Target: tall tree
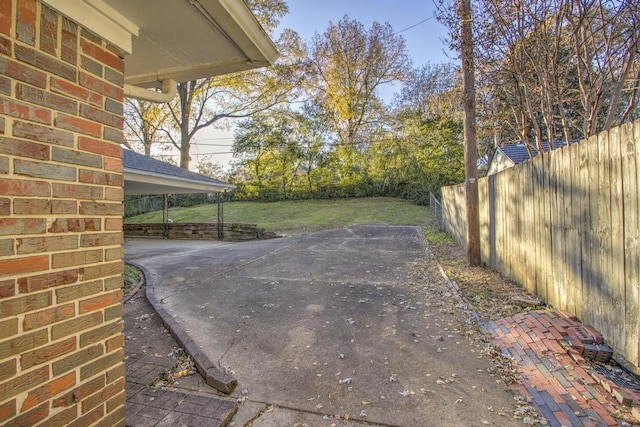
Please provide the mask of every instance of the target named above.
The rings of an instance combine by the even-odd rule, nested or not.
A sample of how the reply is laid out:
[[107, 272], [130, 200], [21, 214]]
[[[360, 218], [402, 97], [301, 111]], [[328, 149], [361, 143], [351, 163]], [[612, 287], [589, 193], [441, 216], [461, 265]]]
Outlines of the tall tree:
[[450, 63], [441, 63], [435, 64], [427, 63], [418, 68], [411, 70], [404, 82], [401, 91], [395, 98], [396, 107], [405, 113], [417, 116], [421, 120], [433, 117], [445, 116], [454, 117], [460, 117], [461, 91], [459, 68]]
[[336, 24], [331, 23], [329, 27], [322, 35], [317, 34], [313, 37], [309, 51], [309, 57], [314, 74], [312, 84], [312, 91], [322, 107], [328, 112], [334, 129], [341, 144], [361, 147], [366, 144], [366, 139], [372, 128], [379, 126], [383, 112], [382, 103], [378, 91], [383, 85], [403, 80], [409, 72], [410, 62], [402, 36], [396, 34], [390, 25], [374, 22], [368, 30], [359, 22], [345, 17]]
[[246, 118], [291, 100], [299, 88], [304, 77], [303, 69], [298, 66], [300, 60], [299, 55], [302, 51], [299, 45], [300, 41], [296, 33], [285, 30], [278, 43], [282, 56], [274, 65], [266, 69], [247, 71], [195, 81], [190, 81], [178, 84], [178, 98], [169, 105], [171, 115], [170, 128], [164, 128], [165, 133], [169, 139], [180, 152], [180, 166], [188, 169], [190, 160], [189, 154], [194, 136], [203, 129], [230, 119]]
[[[542, 141], [553, 143], [556, 139], [572, 140], [584, 138], [639, 116], [638, 101], [640, 18], [640, 4], [636, 1], [596, 0], [531, 0], [526, 2], [505, 0], [481, 0], [475, 3], [478, 16], [474, 33], [477, 49], [477, 67], [480, 86], [483, 128], [492, 130], [508, 141], [518, 140], [541, 151]], [[444, 6], [441, 11], [441, 19], [453, 29], [456, 25]], [[453, 45], [460, 41], [452, 38]], [[445, 5], [450, 0], [441, 0]]]
[[567, 14], [568, 30], [571, 34], [573, 53], [576, 59], [575, 67], [583, 111], [582, 118], [582, 132], [584, 137], [592, 136], [599, 132], [620, 124], [630, 117], [637, 117], [638, 93], [640, 78], [640, 4], [636, 1], [594, 0], [578, 0], [573, 2]]
[[[244, 118], [268, 109], [280, 103], [290, 100], [304, 77], [304, 67], [299, 66], [304, 53], [298, 34], [286, 29], [281, 35], [277, 43], [281, 56], [273, 66], [265, 69], [254, 70], [181, 83], [178, 84], [178, 97], [166, 106], [167, 118], [157, 126], [156, 135], [162, 134], [164, 139], [180, 151], [180, 167], [188, 169], [190, 164], [190, 151], [195, 135], [202, 130], [211, 126], [228, 127], [228, 119]], [[244, 0], [267, 32], [272, 34], [281, 19], [288, 11], [285, 0]], [[132, 122], [131, 127], [137, 126], [140, 122]]]
[[255, 182], [258, 197], [264, 199], [282, 198], [286, 199], [292, 195], [294, 185], [301, 167], [303, 158], [301, 140], [296, 129], [296, 113], [285, 110], [274, 109], [261, 114], [257, 114], [240, 122], [237, 127], [233, 151], [238, 162], [237, 166], [245, 170], [244, 176]]

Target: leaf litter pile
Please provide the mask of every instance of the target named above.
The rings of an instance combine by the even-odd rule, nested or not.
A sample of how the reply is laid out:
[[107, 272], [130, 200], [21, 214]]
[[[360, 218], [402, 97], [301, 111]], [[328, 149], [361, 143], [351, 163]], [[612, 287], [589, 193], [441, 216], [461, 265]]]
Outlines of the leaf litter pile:
[[187, 376], [195, 374], [196, 370], [193, 360], [186, 354], [182, 348], [177, 347], [166, 357], [170, 357], [176, 359], [176, 364], [165, 372], [161, 372], [150, 385], [153, 387], [164, 387], [175, 383], [177, 379]]

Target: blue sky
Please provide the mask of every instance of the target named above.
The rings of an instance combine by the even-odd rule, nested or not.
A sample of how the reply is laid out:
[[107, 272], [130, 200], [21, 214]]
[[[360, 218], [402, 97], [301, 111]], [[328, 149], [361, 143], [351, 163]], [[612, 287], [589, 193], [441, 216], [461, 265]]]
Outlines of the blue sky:
[[404, 37], [410, 55], [416, 67], [428, 62], [435, 63], [452, 61], [445, 54], [446, 46], [443, 40], [447, 35], [446, 29], [434, 18], [435, 7], [432, 0], [286, 0], [289, 7], [289, 14], [283, 18], [280, 27], [294, 29], [305, 41], [309, 41], [315, 33], [323, 33], [329, 25], [330, 21], [336, 23], [346, 15], [351, 19], [359, 21], [368, 29], [374, 21], [382, 23], [388, 22], [398, 32]]

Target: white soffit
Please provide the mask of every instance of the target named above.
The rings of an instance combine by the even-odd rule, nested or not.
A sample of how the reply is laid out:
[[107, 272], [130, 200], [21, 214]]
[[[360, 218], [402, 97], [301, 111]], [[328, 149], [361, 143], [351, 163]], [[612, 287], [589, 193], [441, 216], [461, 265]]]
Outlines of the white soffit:
[[59, 12], [117, 46], [128, 54], [132, 54], [132, 36], [137, 36], [139, 30], [137, 26], [124, 16], [101, 0], [84, 0], [80, 1], [60, 0], [42, 0], [43, 2]]
[[276, 47], [242, 0], [41, 0], [45, 3], [125, 51], [125, 83], [146, 87], [160, 87], [162, 81], [170, 79], [180, 82], [272, 65], [278, 55]]

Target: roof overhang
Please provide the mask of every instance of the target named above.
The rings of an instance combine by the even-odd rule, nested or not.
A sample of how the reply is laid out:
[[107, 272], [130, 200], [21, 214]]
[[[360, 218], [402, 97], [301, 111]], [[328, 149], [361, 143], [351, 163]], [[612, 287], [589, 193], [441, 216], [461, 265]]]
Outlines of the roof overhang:
[[125, 61], [125, 83], [145, 87], [159, 87], [164, 80], [186, 81], [271, 65], [278, 56], [277, 49], [242, 0], [41, 0], [45, 3], [126, 52]]
[[201, 193], [214, 193], [227, 191], [236, 187], [231, 184], [211, 184], [191, 179], [164, 175], [150, 172], [131, 169], [124, 167], [124, 191], [126, 195], [176, 194]]
[[126, 195], [145, 195], [191, 193], [210, 193], [221, 192], [235, 188], [235, 186], [224, 181], [190, 171], [178, 167], [127, 149], [123, 149], [124, 191]]

